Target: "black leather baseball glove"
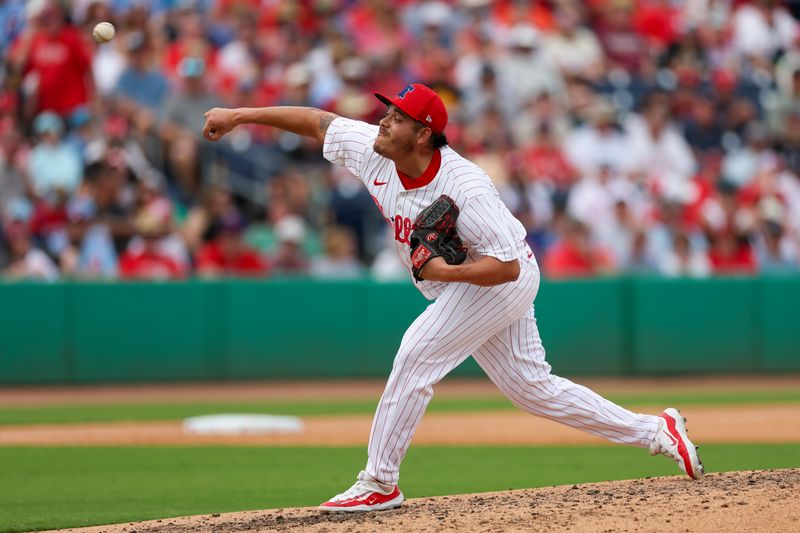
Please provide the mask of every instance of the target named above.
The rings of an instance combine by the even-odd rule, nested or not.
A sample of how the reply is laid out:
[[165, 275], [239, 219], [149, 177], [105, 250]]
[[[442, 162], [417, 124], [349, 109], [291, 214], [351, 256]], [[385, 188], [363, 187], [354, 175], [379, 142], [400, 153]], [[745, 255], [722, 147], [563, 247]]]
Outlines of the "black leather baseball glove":
[[442, 195], [430, 205], [420, 212], [415, 222], [409, 241], [413, 276], [418, 281], [424, 280], [419, 274], [426, 263], [435, 257], [442, 257], [449, 265], [462, 264], [466, 258], [466, 250], [461, 240], [456, 233], [456, 222], [459, 215], [459, 209], [450, 197]]

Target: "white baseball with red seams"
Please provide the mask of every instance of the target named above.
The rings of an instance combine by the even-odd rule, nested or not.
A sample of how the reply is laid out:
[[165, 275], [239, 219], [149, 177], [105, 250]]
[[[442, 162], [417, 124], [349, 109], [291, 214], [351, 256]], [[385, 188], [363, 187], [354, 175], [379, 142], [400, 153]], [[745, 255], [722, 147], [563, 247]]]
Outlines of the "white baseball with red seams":
[[362, 180], [394, 233], [398, 255], [411, 273], [409, 238], [416, 215], [443, 194], [450, 196], [461, 211], [456, 228], [468, 251], [467, 263], [485, 255], [504, 261], [519, 260], [521, 268], [518, 280], [488, 288], [466, 283], [419, 282], [415, 285], [428, 299], [435, 300], [412, 324], [403, 336], [390, 376], [373, 421], [369, 443], [366, 473], [382, 484], [397, 485], [400, 466], [415, 431], [432, 396], [432, 386], [472, 354], [487, 375], [514, 404], [527, 411], [588, 432], [614, 442], [649, 448], [659, 427], [660, 417], [634, 413], [609, 401], [585, 387], [551, 374], [536, 324], [533, 303], [541, 280], [538, 265], [525, 241], [525, 227], [506, 209], [486, 172], [445, 146], [436, 151], [429, 167], [419, 178], [411, 179], [397, 172], [395, 164], [372, 149], [380, 127], [340, 117], [329, 124], [324, 143], [323, 157], [347, 168]]

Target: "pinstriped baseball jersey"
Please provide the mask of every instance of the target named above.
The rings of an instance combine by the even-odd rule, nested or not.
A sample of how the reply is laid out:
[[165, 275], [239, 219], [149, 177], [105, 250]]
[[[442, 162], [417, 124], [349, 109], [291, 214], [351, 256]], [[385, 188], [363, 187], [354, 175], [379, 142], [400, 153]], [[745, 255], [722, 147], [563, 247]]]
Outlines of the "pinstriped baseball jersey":
[[[428, 169], [416, 179], [412, 179], [397, 171], [393, 162], [377, 153], [372, 149], [380, 127], [362, 122], [339, 117], [329, 125], [324, 141], [323, 156], [332, 163], [344, 166], [361, 179], [392, 229], [399, 257], [411, 272], [409, 241], [413, 223], [419, 212], [443, 194], [448, 195], [461, 210], [455, 229], [467, 248], [469, 262], [484, 256], [492, 256], [504, 262], [522, 258], [527, 261], [535, 261], [525, 242], [526, 231], [520, 222], [506, 208], [487, 174], [473, 163], [467, 160], [448, 147], [444, 147], [436, 151]], [[419, 289], [428, 299], [434, 299], [441, 294], [446, 284], [442, 282], [423, 281], [416, 284]]]
[[551, 375], [534, 316], [533, 302], [539, 287], [540, 273], [530, 248], [524, 242], [525, 230], [500, 201], [490, 179], [481, 169], [446, 147], [436, 151], [428, 169], [414, 181], [398, 172], [393, 162], [375, 153], [373, 146], [380, 127], [339, 117], [328, 126], [323, 155], [333, 163], [345, 166], [362, 179], [387, 221], [392, 225], [399, 256], [410, 271], [409, 237], [417, 214], [444, 193], [452, 198], [461, 210], [456, 229], [468, 248], [468, 261], [489, 255], [504, 261], [520, 259], [520, 274], [516, 281], [485, 287], [467, 283], [420, 282], [416, 285], [427, 298], [434, 300], [404, 334], [371, 427], [366, 473], [389, 486], [398, 484], [400, 464], [433, 393], [433, 386], [471, 354], [489, 377], [514, 404], [535, 415], [546, 417], [612, 441], [648, 447], [659, 426], [659, 417], [633, 413], [568, 380]]

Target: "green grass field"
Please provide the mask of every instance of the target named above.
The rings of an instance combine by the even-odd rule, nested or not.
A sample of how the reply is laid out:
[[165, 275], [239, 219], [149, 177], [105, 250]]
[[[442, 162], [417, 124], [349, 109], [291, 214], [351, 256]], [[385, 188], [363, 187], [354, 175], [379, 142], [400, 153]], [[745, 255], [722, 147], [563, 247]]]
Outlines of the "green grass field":
[[[211, 403], [193, 402], [182, 403], [106, 404], [21, 407], [5, 407], [0, 413], [0, 425], [20, 424], [75, 423], [127, 420], [131, 421], [174, 420], [205, 414], [238, 412], [279, 414], [301, 416], [359, 414], [373, 414], [377, 403], [377, 398], [369, 400], [339, 400], [312, 402], [215, 402]], [[652, 406], [660, 408], [671, 406], [751, 404], [790, 403], [800, 403], [800, 391], [774, 390], [730, 393], [719, 392], [705, 393], [659, 393], [645, 395], [619, 394], [605, 396], [622, 406]], [[509, 401], [501, 397], [491, 398], [433, 398], [427, 412], [456, 412], [516, 409]]]
[[[104, 524], [165, 517], [246, 510], [315, 505], [350, 485], [366, 460], [364, 448], [142, 447], [0, 447], [0, 531], [8, 532]], [[650, 457], [645, 450], [616, 446], [547, 447], [429, 447], [412, 447], [404, 464], [401, 486], [408, 497], [491, 491], [617, 479], [624, 479], [677, 474], [675, 464], [663, 457]], [[781, 445], [709, 445], [703, 447], [704, 461], [710, 471], [795, 467], [800, 466], [800, 444]]]

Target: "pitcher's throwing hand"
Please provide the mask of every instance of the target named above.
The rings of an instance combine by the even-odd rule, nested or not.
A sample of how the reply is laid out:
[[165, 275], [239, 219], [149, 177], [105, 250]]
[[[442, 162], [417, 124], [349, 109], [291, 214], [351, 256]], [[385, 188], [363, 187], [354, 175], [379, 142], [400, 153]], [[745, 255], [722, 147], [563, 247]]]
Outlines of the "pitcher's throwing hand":
[[234, 114], [234, 110], [230, 109], [214, 108], [204, 114], [206, 121], [203, 130], [203, 134], [205, 138], [211, 141], [216, 141], [220, 139], [229, 132], [236, 126]]

